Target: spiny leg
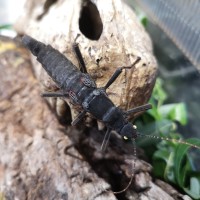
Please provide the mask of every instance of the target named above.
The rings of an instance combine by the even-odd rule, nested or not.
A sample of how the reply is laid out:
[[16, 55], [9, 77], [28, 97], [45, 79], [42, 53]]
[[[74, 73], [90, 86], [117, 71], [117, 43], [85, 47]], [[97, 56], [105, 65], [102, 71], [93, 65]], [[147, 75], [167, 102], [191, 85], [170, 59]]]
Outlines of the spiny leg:
[[73, 154], [74, 153], [69, 152], [70, 148], [74, 148], [75, 147], [75, 143], [74, 143], [70, 145], [65, 148], [64, 151], [65, 154], [70, 156], [74, 158], [80, 160], [84, 160], [82, 158], [78, 156]]
[[101, 151], [104, 152], [105, 152], [106, 149], [108, 145], [109, 140], [111, 133], [111, 129], [109, 128], [108, 127], [104, 137], [101, 147]]
[[139, 106], [131, 109], [125, 112], [125, 115], [129, 115], [135, 113], [137, 113], [148, 110], [152, 108], [152, 105], [150, 104], [144, 104], [146, 105]]
[[134, 63], [132, 65], [128, 66], [121, 67], [116, 70], [112, 76], [108, 81], [107, 83], [103, 88], [106, 90], [117, 78], [122, 72], [123, 69], [130, 69], [138, 63], [141, 59], [139, 56]]
[[87, 73], [87, 71], [85, 63], [79, 48], [78, 43], [74, 43], [73, 46], [73, 50], [79, 63], [80, 67], [80, 71], [83, 73]]
[[80, 122], [83, 118], [85, 116], [86, 112], [84, 109], [82, 112], [78, 114], [74, 120], [75, 121], [72, 121], [71, 125], [73, 126]]
[[[70, 96], [66, 93], [61, 92], [63, 91], [59, 91], [55, 92], [50, 92], [42, 93], [41, 96], [44, 97], [66, 97]], [[74, 120], [75, 121], [72, 121], [71, 125], [73, 126], [80, 122], [82, 120], [86, 113], [87, 112], [83, 110], [82, 112], [78, 114]]]

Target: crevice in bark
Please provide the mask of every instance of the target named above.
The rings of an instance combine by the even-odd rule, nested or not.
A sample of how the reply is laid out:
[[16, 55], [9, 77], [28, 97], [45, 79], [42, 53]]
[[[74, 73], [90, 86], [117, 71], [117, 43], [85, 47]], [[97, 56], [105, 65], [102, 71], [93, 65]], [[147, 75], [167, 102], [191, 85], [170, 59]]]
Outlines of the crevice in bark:
[[[123, 151], [120, 147], [121, 147], [121, 144], [125, 148], [126, 144], [122, 144], [124, 142], [119, 138], [118, 138], [114, 135], [111, 136], [109, 146], [104, 155], [103, 154], [100, 149], [101, 144], [103, 140], [104, 135], [103, 131], [98, 131], [97, 128], [87, 128], [80, 134], [79, 139], [79, 141], [74, 143], [75, 147], [84, 158], [90, 165], [97, 175], [102, 178], [108, 183], [111, 185], [111, 190], [114, 191], [119, 191], [125, 188], [127, 185], [130, 179], [125, 174], [123, 170], [122, 172], [121, 166], [126, 164], [123, 162], [125, 162], [124, 158]], [[116, 194], [117, 199], [127, 200], [126, 195], [126, 193], [122, 193], [120, 194]], [[130, 154], [132, 153], [128, 150]], [[123, 155], [120, 155], [120, 151], [121, 153]], [[127, 171], [129, 170], [128, 168]]]
[[100, 37], [102, 33], [103, 29], [103, 24], [101, 19], [100, 14], [95, 4], [88, 0], [84, 0], [86, 1], [83, 1], [81, 10], [80, 14], [79, 23], [79, 28], [82, 33], [88, 38], [92, 40], [98, 40]]

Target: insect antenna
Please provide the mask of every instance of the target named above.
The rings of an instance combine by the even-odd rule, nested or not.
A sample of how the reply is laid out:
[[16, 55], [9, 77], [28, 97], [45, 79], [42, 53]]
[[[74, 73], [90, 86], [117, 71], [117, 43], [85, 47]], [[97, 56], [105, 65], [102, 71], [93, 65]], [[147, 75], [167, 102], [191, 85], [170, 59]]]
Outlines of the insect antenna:
[[[153, 135], [143, 134], [137, 131], [137, 137], [145, 137], [151, 139], [163, 140], [166, 141], [171, 142], [175, 142], [180, 144], [187, 145], [189, 146], [200, 150], [200, 146], [196, 145], [186, 141], [175, 139], [170, 138], [166, 137], [159, 136]], [[130, 186], [133, 180], [135, 174], [136, 166], [136, 156], [137, 158], [136, 143], [134, 138], [132, 139], [134, 154], [134, 158], [132, 171], [130, 180], [129, 181], [129, 182], [125, 188], [121, 190], [116, 192], [115, 191], [112, 193], [116, 194], [119, 194], [125, 192]], [[125, 137], [124, 137], [124, 139], [129, 139]]]
[[200, 146], [196, 145], [186, 141], [174, 139], [166, 137], [159, 136], [153, 135], [144, 134], [137, 132], [137, 136], [140, 137], [144, 137], [152, 139], [165, 140], [163, 141], [174, 142], [181, 144], [184, 144], [190, 146], [194, 148], [200, 149]]
[[119, 191], [113, 192], [115, 194], [119, 194], [125, 192], [130, 186], [133, 180], [135, 174], [136, 164], [137, 151], [136, 148], [135, 139], [132, 139], [133, 144], [133, 148], [134, 154], [133, 152], [134, 158], [133, 163], [133, 167], [131, 171], [131, 177], [129, 181], [129, 182], [125, 188]]

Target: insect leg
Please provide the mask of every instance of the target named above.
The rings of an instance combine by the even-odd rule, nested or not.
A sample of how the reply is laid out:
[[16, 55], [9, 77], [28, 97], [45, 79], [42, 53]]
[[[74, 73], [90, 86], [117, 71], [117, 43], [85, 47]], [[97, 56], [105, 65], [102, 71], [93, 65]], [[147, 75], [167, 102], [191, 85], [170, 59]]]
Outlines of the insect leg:
[[109, 79], [107, 83], [103, 88], [106, 90], [117, 78], [121, 73], [123, 69], [129, 69], [136, 65], [141, 59], [139, 56], [137, 59], [132, 65], [128, 66], [121, 67], [116, 70], [110, 79]]
[[104, 152], [105, 152], [106, 149], [108, 145], [109, 140], [111, 133], [111, 129], [109, 128], [108, 127], [101, 146], [101, 151]]
[[85, 115], [86, 113], [85, 109], [84, 111], [83, 111], [77, 115], [75, 119], [74, 118], [74, 122], [73, 120], [71, 124], [73, 126], [80, 122]]
[[144, 104], [146, 105], [139, 106], [131, 109], [125, 112], [126, 115], [131, 115], [129, 114], [137, 113], [148, 110], [152, 108], [152, 105], [150, 104]]
[[46, 92], [41, 94], [42, 97], [68, 97], [68, 94], [66, 93], [61, 92], [63, 91], [57, 91], [55, 92]]
[[73, 50], [79, 63], [80, 67], [80, 71], [83, 73], [87, 73], [87, 71], [86, 66], [81, 53], [79, 48], [78, 43], [74, 43], [73, 46]]

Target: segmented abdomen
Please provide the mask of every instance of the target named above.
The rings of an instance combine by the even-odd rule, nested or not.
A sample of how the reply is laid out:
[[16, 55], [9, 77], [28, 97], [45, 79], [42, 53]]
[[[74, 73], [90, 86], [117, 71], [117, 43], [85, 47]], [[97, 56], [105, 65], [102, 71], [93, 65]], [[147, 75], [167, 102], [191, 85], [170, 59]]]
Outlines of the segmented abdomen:
[[68, 86], [71, 80], [76, 76], [80, 75], [81, 73], [73, 63], [66, 58], [66, 57], [56, 50], [50, 46], [48, 44], [48, 46], [40, 51], [38, 55], [37, 60], [41, 63], [43, 67], [47, 72], [52, 79], [56, 82], [61, 89], [68, 89]]
[[[24, 36], [22, 40], [25, 46], [27, 46], [33, 54], [34, 55], [36, 56], [38, 61], [42, 64], [42, 66], [52, 79], [53, 79], [60, 89], [64, 90], [64, 92], [68, 94], [71, 99], [73, 103], [81, 105], [82, 104], [84, 100], [95, 87], [96, 89], [96, 84], [88, 74], [81, 73], [77, 67], [61, 53], [49, 45], [45, 45], [45, 44], [34, 39], [29, 36]], [[89, 90], [86, 88], [90, 88]]]
[[70, 83], [72, 79], [81, 75], [81, 73], [73, 63], [69, 60], [62, 54], [58, 51], [49, 45], [45, 45], [45, 44], [36, 40], [29, 36], [25, 35], [22, 39], [22, 41], [30, 50], [37, 58], [37, 59], [42, 65], [45, 70], [49, 75], [58, 85], [61, 89], [63, 89], [68, 90]]

